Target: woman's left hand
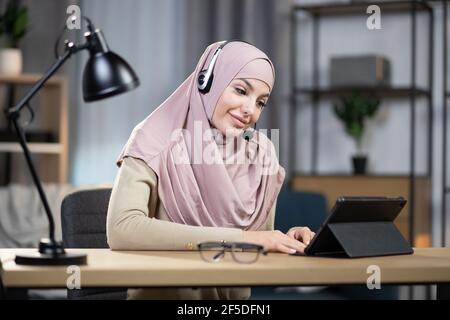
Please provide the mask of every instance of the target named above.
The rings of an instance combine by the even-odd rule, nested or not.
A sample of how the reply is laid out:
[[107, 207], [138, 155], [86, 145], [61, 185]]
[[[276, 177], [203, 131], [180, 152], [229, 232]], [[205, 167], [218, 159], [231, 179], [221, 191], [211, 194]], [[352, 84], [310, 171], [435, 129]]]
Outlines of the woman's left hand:
[[287, 234], [288, 236], [297, 240], [301, 241], [303, 244], [308, 245], [316, 233], [312, 231], [307, 227], [294, 227], [288, 230]]

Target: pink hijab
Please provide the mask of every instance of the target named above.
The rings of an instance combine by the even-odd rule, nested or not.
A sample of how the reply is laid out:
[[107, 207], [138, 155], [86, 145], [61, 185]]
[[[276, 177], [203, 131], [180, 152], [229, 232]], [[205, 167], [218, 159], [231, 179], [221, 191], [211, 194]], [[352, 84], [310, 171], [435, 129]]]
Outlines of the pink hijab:
[[[133, 157], [145, 161], [158, 177], [158, 195], [171, 221], [177, 223], [198, 226], [209, 226], [238, 228], [246, 230], [256, 230], [266, 223], [270, 211], [278, 195], [286, 172], [279, 164], [272, 142], [260, 132], [256, 132], [251, 140], [238, 139], [238, 151], [241, 147], [262, 161], [254, 163], [236, 163], [228, 162], [229, 158], [219, 157], [218, 161], [211, 164], [197, 161], [206, 147], [220, 152], [224, 145], [215, 141], [214, 135], [205, 134], [211, 127], [211, 121], [217, 101], [224, 90], [234, 78], [252, 78], [261, 80], [267, 83], [271, 91], [274, 80], [274, 65], [264, 53], [252, 45], [236, 41], [227, 44], [220, 53], [215, 66], [213, 82], [209, 93], [203, 94], [198, 91], [196, 79], [199, 72], [208, 66], [214, 52], [223, 42], [218, 42], [208, 46], [200, 59], [194, 72], [177, 88], [175, 92], [144, 120], [135, 127], [118, 160], [118, 167], [124, 157]], [[194, 139], [195, 134], [199, 132], [203, 139]], [[180, 161], [181, 158], [191, 160], [187, 162]]]

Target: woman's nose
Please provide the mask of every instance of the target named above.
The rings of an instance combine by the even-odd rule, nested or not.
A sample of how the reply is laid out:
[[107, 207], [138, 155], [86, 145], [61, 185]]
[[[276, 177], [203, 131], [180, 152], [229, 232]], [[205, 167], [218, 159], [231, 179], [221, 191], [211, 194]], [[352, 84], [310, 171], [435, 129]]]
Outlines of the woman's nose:
[[250, 115], [250, 116], [255, 112], [256, 108], [255, 103], [252, 101], [248, 101], [243, 104], [241, 109], [244, 114], [246, 115]]

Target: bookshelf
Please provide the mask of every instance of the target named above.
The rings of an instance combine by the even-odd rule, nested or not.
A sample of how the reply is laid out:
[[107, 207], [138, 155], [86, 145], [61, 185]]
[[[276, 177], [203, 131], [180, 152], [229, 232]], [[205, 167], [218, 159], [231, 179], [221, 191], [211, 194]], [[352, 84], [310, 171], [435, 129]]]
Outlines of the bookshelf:
[[[45, 183], [51, 182], [66, 183], [68, 178], [68, 95], [67, 80], [62, 76], [54, 76], [45, 84], [43, 89], [31, 102], [36, 117], [26, 130], [28, 145], [33, 156], [41, 180]], [[0, 137], [0, 155], [3, 161], [0, 167], [0, 173], [4, 184], [13, 183], [31, 182], [31, 178], [25, 163], [21, 148], [15, 138], [15, 134], [8, 131], [8, 125], [6, 118], [2, 115], [0, 130], [3, 134]], [[41, 78], [41, 74], [22, 74], [16, 76], [0, 75], [0, 86], [2, 110], [15, 104], [32, 85]], [[22, 121], [26, 121], [29, 115], [25, 108], [21, 115]]]
[[[402, 232], [412, 245], [426, 246], [431, 244], [431, 174], [433, 170], [432, 130], [433, 108], [433, 68], [434, 46], [433, 42], [434, 26], [434, 13], [432, 8], [427, 2], [414, 0], [415, 1], [376, 1], [369, 3], [379, 6], [384, 14], [401, 15], [409, 16], [411, 25], [409, 34], [404, 36], [411, 38], [411, 45], [404, 50], [406, 59], [411, 60], [411, 72], [410, 81], [399, 86], [385, 87], [338, 87], [326, 88], [319, 85], [320, 69], [318, 58], [322, 49], [319, 44], [319, 30], [321, 22], [328, 18], [366, 16], [367, 2], [330, 3], [313, 5], [293, 5], [291, 13], [291, 68], [296, 71], [291, 73], [291, 94], [290, 139], [292, 147], [289, 163], [292, 170], [291, 185], [294, 190], [320, 192], [326, 195], [329, 202], [333, 202], [338, 195], [368, 195], [403, 196], [409, 201], [400, 219]], [[410, 134], [409, 166], [408, 173], [399, 174], [395, 177], [387, 175], [369, 176], [354, 176], [339, 174], [325, 176], [317, 170], [319, 143], [319, 105], [322, 100], [346, 95], [356, 90], [364, 95], [375, 96], [385, 99], [402, 99], [409, 101], [410, 120], [407, 129]], [[298, 125], [295, 121], [300, 106], [299, 98], [307, 96], [311, 102], [311, 169], [307, 172], [298, 172], [296, 168], [296, 154], [295, 135]], [[298, 46], [307, 44], [298, 41], [297, 34], [300, 27], [297, 15], [301, 12], [306, 16], [312, 29], [312, 41], [310, 45], [312, 52], [312, 84], [309, 88], [298, 84], [298, 62], [300, 58]], [[416, 129], [417, 99], [424, 99], [427, 109], [426, 128], [427, 171], [424, 177], [418, 177], [416, 155], [417, 134]], [[424, 88], [417, 85], [417, 66], [420, 61], [417, 57], [418, 27], [418, 15], [427, 17], [428, 27], [425, 33], [427, 37], [426, 46], [430, 57], [425, 60], [428, 80]]]

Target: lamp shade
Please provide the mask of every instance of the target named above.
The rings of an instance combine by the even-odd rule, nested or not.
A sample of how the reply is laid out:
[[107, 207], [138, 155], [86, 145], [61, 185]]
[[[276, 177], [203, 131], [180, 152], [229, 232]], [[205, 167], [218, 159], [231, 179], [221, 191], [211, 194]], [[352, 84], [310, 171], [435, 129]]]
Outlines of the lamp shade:
[[101, 30], [97, 29], [94, 32], [94, 28], [91, 23], [89, 26], [89, 32], [85, 33], [85, 37], [87, 41], [90, 56], [84, 69], [83, 76], [83, 82], [82, 84], [84, 101], [89, 102], [98, 100], [113, 96], [133, 89], [139, 86], [139, 79], [127, 62], [118, 55], [109, 50], [108, 46]]
[[85, 67], [83, 74], [83, 85], [82, 83], [84, 101], [89, 102], [99, 100], [131, 90], [139, 86], [139, 80], [135, 73], [125, 60], [124, 60], [118, 55], [111, 51], [101, 52], [91, 55]]

